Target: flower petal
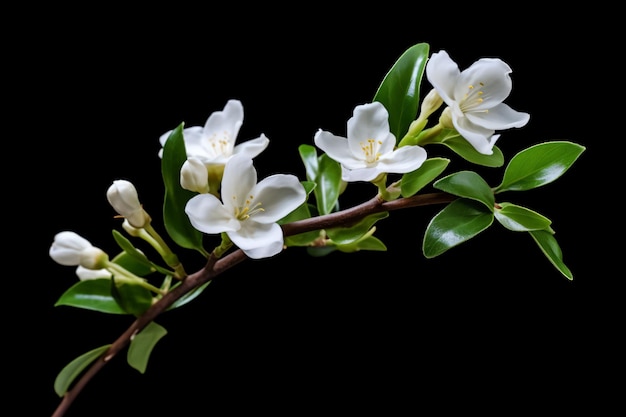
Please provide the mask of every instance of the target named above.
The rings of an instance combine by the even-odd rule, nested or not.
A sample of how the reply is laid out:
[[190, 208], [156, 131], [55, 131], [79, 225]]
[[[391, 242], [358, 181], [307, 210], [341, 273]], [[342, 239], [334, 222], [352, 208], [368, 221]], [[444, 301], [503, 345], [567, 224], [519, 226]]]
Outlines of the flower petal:
[[232, 143], [234, 143], [238, 134], [244, 118], [243, 106], [240, 101], [231, 99], [226, 104], [222, 111], [217, 111], [212, 113], [207, 120], [204, 126], [204, 136], [223, 135], [224, 139]]
[[260, 223], [271, 223], [276, 222], [290, 213], [303, 203], [306, 199], [306, 191], [296, 176], [287, 174], [276, 174], [266, 178], [259, 182], [251, 193], [254, 197], [254, 204], [260, 203], [263, 210], [253, 215], [254, 221]]
[[357, 160], [360, 165], [362, 161], [355, 158], [354, 154], [350, 151], [347, 138], [338, 136], [326, 131], [319, 129], [314, 136], [314, 141], [315, 145], [327, 154], [332, 159], [341, 164], [349, 165]]
[[269, 144], [269, 139], [262, 133], [259, 138], [254, 139], [243, 142], [236, 145], [233, 150], [233, 155], [238, 154], [242, 154], [250, 158], [253, 158], [259, 155], [262, 151], [266, 149]]
[[234, 217], [233, 211], [224, 207], [218, 198], [211, 194], [198, 194], [190, 199], [185, 206], [185, 212], [188, 216], [193, 227], [198, 230], [205, 233], [213, 234], [237, 230], [241, 227], [239, 221]]
[[451, 106], [454, 101], [454, 91], [460, 72], [458, 65], [451, 59], [446, 51], [443, 50], [432, 54], [426, 66], [426, 72], [427, 78], [430, 83], [437, 91], [443, 100], [447, 105]]
[[382, 103], [378, 102], [372, 102], [355, 107], [353, 115], [347, 122], [347, 133], [348, 143], [353, 154], [359, 159], [364, 159], [365, 157], [362, 149], [364, 142], [370, 139], [380, 142], [379, 148], [379, 152], [384, 153], [391, 151], [395, 145], [395, 136], [390, 133], [388, 118], [388, 112]]
[[282, 250], [283, 242], [283, 234], [282, 229], [277, 223], [261, 224], [249, 219], [249, 220], [243, 223], [243, 227], [239, 231], [228, 232], [228, 235], [234, 244], [252, 257], [257, 258], [268, 257], [274, 255]]
[[351, 170], [343, 167], [342, 172], [342, 180], [348, 182], [366, 181], [370, 181], [374, 179], [383, 172], [378, 166], [369, 167]]
[[479, 125], [473, 124], [468, 118], [462, 117], [460, 118], [453, 118], [453, 123], [455, 128], [463, 138], [467, 140], [480, 154], [490, 155], [493, 153], [492, 148], [494, 144], [490, 141], [495, 131], [484, 128]]
[[233, 155], [225, 166], [221, 186], [221, 194], [224, 205], [231, 213], [235, 213], [235, 208], [242, 206], [257, 183], [257, 172], [253, 165], [252, 159], [244, 155]]
[[420, 167], [427, 158], [427, 154], [424, 148], [417, 146], [405, 146], [399, 148], [392, 152], [384, 155], [379, 160], [377, 166], [380, 171], [390, 173], [397, 173], [402, 174], [413, 171]]
[[520, 112], [514, 110], [509, 106], [501, 102], [500, 104], [492, 108], [487, 112], [476, 112], [466, 113], [465, 116], [474, 124], [482, 126], [487, 129], [497, 130], [501, 130], [515, 127], [517, 128], [522, 127], [528, 123], [530, 116], [528, 113]]

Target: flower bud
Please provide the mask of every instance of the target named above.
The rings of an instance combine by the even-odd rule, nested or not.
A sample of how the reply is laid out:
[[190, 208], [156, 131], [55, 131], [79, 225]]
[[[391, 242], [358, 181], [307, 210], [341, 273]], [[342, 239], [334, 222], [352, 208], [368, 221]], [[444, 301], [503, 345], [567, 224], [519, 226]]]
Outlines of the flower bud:
[[182, 165], [180, 173], [180, 183], [181, 187], [187, 190], [204, 194], [209, 192], [208, 171], [203, 162], [199, 159], [194, 157], [190, 157]]
[[443, 102], [443, 100], [436, 90], [432, 89], [426, 96], [423, 101], [421, 107], [420, 118], [426, 119], [441, 106]]
[[442, 113], [441, 114], [439, 119], [439, 123], [445, 128], [451, 129], [455, 129], [454, 128], [452, 117], [452, 111], [450, 107], [446, 107]]
[[76, 270], [76, 274], [81, 281], [88, 280], [106, 278], [111, 278], [112, 274], [106, 269], [100, 269], [92, 270], [79, 265]]
[[118, 214], [127, 219], [132, 226], [138, 228], [142, 228], [151, 221], [150, 217], [144, 210], [139, 201], [137, 192], [134, 186], [131, 182], [124, 180], [115, 180], [107, 191], [107, 198], [112, 207], [116, 210]]
[[62, 265], [69, 266], [82, 266], [89, 269], [100, 269], [105, 267], [108, 261], [108, 255], [100, 249], [92, 246], [90, 242], [79, 235], [70, 231], [66, 231], [56, 234], [53, 242], [49, 250], [49, 254], [53, 260]]

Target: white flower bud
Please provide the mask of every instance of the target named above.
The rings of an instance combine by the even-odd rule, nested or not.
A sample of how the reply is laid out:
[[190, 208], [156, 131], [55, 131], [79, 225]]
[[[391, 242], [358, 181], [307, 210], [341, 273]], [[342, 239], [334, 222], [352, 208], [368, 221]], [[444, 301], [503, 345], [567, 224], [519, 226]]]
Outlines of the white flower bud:
[[207, 168], [201, 160], [194, 157], [190, 157], [182, 165], [180, 173], [180, 183], [181, 187], [187, 190], [204, 194], [209, 192], [209, 187], [208, 172]]
[[421, 109], [420, 118], [426, 118], [434, 112], [443, 104], [443, 100], [439, 94], [436, 89], [432, 89], [426, 96], [422, 102]]
[[111, 278], [112, 274], [106, 269], [99, 269], [95, 270], [89, 269], [79, 265], [76, 270], [76, 274], [81, 281], [88, 280], [106, 278]]
[[100, 249], [92, 246], [90, 242], [74, 232], [65, 231], [56, 234], [53, 242], [49, 250], [49, 254], [53, 260], [62, 265], [69, 266], [82, 266], [89, 269], [100, 269], [104, 267], [108, 261], [108, 255]]
[[150, 217], [143, 209], [139, 201], [137, 192], [134, 186], [131, 182], [124, 180], [115, 180], [107, 191], [107, 198], [112, 207], [116, 210], [118, 214], [127, 219], [132, 226], [138, 228], [142, 228], [151, 221]]

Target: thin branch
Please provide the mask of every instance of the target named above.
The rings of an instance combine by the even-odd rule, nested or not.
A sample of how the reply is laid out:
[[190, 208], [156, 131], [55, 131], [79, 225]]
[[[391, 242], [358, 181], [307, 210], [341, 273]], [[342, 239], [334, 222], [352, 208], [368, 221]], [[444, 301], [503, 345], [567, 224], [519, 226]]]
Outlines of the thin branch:
[[[129, 326], [127, 330], [118, 337], [101, 357], [94, 361], [72, 388], [66, 392], [52, 417], [62, 417], [85, 386], [107, 363], [129, 344], [133, 337], [157, 317], [164, 312], [176, 301], [186, 294], [218, 276], [247, 258], [243, 251], [238, 249], [217, 260], [212, 254], [203, 268], [187, 276], [180, 285], [174, 288], [149, 308]], [[455, 197], [445, 193], [432, 193], [403, 198], [386, 202], [377, 196], [363, 203], [341, 211], [293, 222], [282, 226], [284, 235], [289, 236], [310, 231], [343, 226], [346, 227], [371, 214], [414, 207], [447, 203], [453, 201]]]

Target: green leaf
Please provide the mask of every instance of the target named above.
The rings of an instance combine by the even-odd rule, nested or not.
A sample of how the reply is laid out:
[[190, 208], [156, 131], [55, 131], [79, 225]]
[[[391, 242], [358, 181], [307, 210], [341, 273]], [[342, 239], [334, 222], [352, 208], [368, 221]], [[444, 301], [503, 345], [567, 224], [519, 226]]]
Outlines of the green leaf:
[[179, 246], [190, 249], [196, 249], [204, 255], [205, 251], [202, 245], [202, 233], [195, 229], [191, 224], [184, 210], [186, 203], [196, 193], [183, 189], [180, 185], [180, 171], [183, 164], [187, 158], [184, 141], [183, 132], [183, 123], [173, 130], [163, 148], [162, 163], [162, 173], [165, 189], [163, 212], [163, 218], [165, 227], [169, 235]]
[[146, 327], [132, 338], [127, 353], [127, 361], [129, 365], [143, 374], [146, 370], [149, 357], [155, 345], [161, 338], [167, 334], [167, 330], [160, 325], [154, 322], [150, 322]]
[[404, 174], [402, 177], [400, 186], [401, 188], [401, 193], [403, 197], [409, 197], [415, 194], [428, 184], [445, 170], [450, 161], [449, 159], [443, 158], [428, 158], [417, 170]]
[[419, 107], [420, 93], [420, 85], [430, 49], [428, 43], [419, 43], [409, 48], [403, 53], [385, 76], [374, 97], [373, 101], [377, 101], [383, 104], [389, 113], [389, 120], [390, 130], [399, 142], [407, 132], [410, 124], [416, 119]]
[[[186, 304], [194, 299], [201, 294], [212, 281], [208, 281], [195, 289], [187, 293], [174, 302], [167, 310], [169, 311], [182, 306]], [[180, 282], [170, 288], [173, 289], [181, 284]]]
[[498, 203], [498, 206], [494, 212], [496, 220], [506, 228], [513, 231], [520, 231], [543, 230], [548, 229], [551, 224], [551, 220], [534, 211], [524, 207], [509, 203]]
[[107, 278], [79, 281], [64, 292], [54, 305], [59, 306], [63, 305], [112, 314], [128, 314], [120, 306], [111, 294], [111, 279]]
[[337, 203], [341, 188], [341, 165], [324, 154], [318, 157], [316, 148], [310, 145], [299, 145], [299, 152], [305, 167], [307, 179], [317, 184], [313, 190], [318, 211], [320, 215], [332, 212]]
[[147, 289], [137, 284], [125, 283], [118, 285], [115, 283], [113, 278], [110, 285], [111, 289], [111, 294], [124, 311], [137, 317], [144, 313], [152, 304], [152, 293]]
[[151, 273], [155, 272], [156, 269], [153, 266], [151, 262], [147, 264], [143, 261], [138, 260], [136, 257], [130, 255], [126, 252], [122, 251], [112, 259], [112, 263], [113, 262], [125, 268], [125, 269], [138, 276], [143, 277]]
[[480, 153], [465, 139], [461, 136], [456, 131], [448, 129], [444, 129], [444, 139], [440, 142], [434, 142], [437, 143], [441, 143], [460, 156], [464, 159], [472, 163], [483, 166], [492, 167], [501, 167], [504, 163], [504, 157], [500, 149], [496, 146], [492, 147], [493, 155], [485, 155]]
[[329, 238], [337, 245], [347, 245], [359, 240], [370, 231], [371, 227], [379, 220], [386, 218], [390, 214], [387, 212], [382, 212], [369, 215], [365, 217], [357, 223], [350, 227], [338, 227], [325, 230]]
[[563, 275], [570, 280], [573, 280], [573, 275], [569, 268], [564, 264], [561, 249], [552, 232], [544, 230], [536, 230], [529, 232], [544, 254], [548, 259], [557, 269]]
[[492, 224], [494, 215], [483, 204], [471, 199], [459, 199], [450, 203], [431, 220], [424, 235], [423, 246], [423, 253], [426, 258], [433, 258], [458, 245], [468, 240], [484, 230]]
[[350, 253], [357, 252], [362, 250], [377, 251], [386, 251], [387, 248], [382, 241], [377, 238], [373, 236], [367, 236], [366, 238], [346, 245], [336, 245], [337, 249], [342, 252], [346, 253]]
[[536, 188], [552, 182], [565, 173], [584, 151], [586, 147], [567, 141], [553, 141], [532, 146], [516, 154], [511, 160], [505, 170], [503, 179], [500, 185], [495, 188], [496, 193], [506, 191], [521, 191]]
[[319, 158], [319, 170], [317, 174], [315, 182], [317, 185], [313, 191], [316, 199], [318, 211], [322, 215], [331, 213], [336, 206], [340, 194], [341, 182], [341, 168], [340, 164], [333, 160], [326, 154], [322, 154]]
[[435, 182], [433, 186], [438, 189], [457, 196], [472, 199], [483, 203], [490, 211], [494, 211], [495, 198], [492, 190], [483, 178], [473, 171], [461, 171], [449, 175]]
[[64, 397], [73, 381], [81, 374], [84, 369], [103, 354], [112, 345], [108, 344], [92, 350], [76, 358], [66, 365], [57, 376], [54, 383], [54, 389], [59, 397]]
[[113, 230], [113, 235], [114, 239], [118, 244], [123, 251], [140, 263], [145, 267], [149, 268], [153, 271], [158, 271], [165, 275], [172, 274], [172, 271], [162, 267], [150, 261], [144, 254], [134, 247], [130, 240], [125, 237], [117, 230]]
[[318, 161], [317, 150], [314, 146], [304, 144], [300, 145], [298, 149], [305, 168], [306, 178], [310, 181], [315, 182], [319, 171], [319, 165]]

